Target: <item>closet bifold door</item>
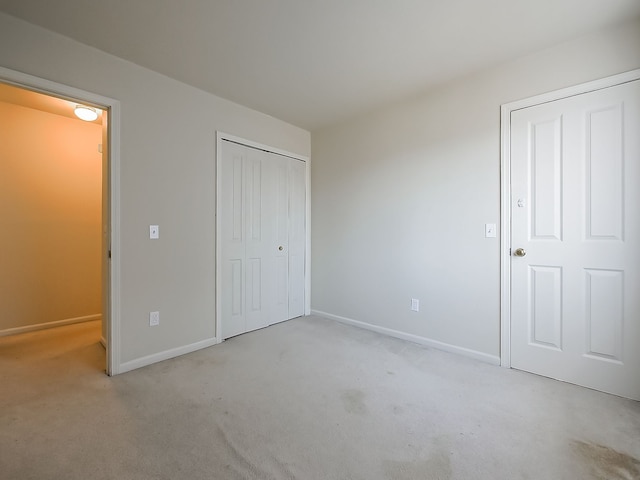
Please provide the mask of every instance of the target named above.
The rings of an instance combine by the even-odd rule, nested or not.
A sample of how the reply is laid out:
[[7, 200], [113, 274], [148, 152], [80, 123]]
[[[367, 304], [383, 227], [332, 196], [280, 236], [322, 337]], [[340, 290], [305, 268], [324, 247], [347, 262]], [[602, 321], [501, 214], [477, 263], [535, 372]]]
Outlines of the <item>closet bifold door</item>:
[[227, 338], [304, 314], [304, 271], [306, 223], [305, 218], [305, 163], [285, 156], [229, 142], [222, 141], [221, 219], [222, 305], [222, 338]]

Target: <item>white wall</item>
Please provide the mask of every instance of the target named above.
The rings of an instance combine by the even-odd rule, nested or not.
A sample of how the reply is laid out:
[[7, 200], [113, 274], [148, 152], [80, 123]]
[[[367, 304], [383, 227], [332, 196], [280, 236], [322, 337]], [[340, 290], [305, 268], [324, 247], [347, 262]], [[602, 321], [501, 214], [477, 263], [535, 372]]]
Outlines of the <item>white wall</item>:
[[[312, 198], [312, 309], [481, 353], [485, 358], [495, 361], [500, 352], [500, 277], [499, 238], [484, 239], [484, 223], [500, 223], [500, 143], [499, 106], [505, 103], [640, 67], [640, 21], [581, 38], [434, 89], [425, 95], [313, 133]], [[420, 313], [410, 312], [410, 298], [421, 300]]]
[[[215, 131], [219, 130], [308, 157], [310, 150], [310, 133], [268, 116], [214, 96], [66, 38], [0, 13], [0, 66], [12, 69], [119, 100], [121, 105], [121, 227], [122, 302], [121, 361], [127, 363], [154, 354], [212, 338], [215, 334], [214, 280], [215, 276]], [[148, 239], [148, 224], [160, 224], [161, 240], [152, 242]], [[153, 310], [161, 311], [160, 327], [148, 328], [148, 313]]]

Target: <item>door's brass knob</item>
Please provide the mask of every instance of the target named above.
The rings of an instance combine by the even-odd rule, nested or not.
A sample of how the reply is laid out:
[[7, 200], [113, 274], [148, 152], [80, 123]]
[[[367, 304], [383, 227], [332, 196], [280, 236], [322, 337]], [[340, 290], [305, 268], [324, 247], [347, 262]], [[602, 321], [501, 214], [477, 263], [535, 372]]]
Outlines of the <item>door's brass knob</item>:
[[518, 257], [523, 257], [527, 254], [526, 253], [525, 249], [521, 248], [519, 248], [514, 251], [514, 255]]
[[279, 246], [278, 249], [279, 251], [283, 251], [283, 246]]

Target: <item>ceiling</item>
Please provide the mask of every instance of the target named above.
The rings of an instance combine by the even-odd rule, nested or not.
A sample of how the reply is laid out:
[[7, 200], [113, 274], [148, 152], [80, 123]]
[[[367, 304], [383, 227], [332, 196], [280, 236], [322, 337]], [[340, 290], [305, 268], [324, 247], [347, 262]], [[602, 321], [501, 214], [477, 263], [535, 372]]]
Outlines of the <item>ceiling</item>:
[[98, 1], [76, 0], [0, 0], [0, 10], [212, 93], [276, 117], [311, 131], [391, 102], [410, 97], [451, 79], [516, 58], [590, 32], [640, 16], [640, 0], [230, 0], [120, 0]]
[[[78, 103], [14, 86], [8, 84], [0, 83], [0, 102], [4, 102], [70, 118], [80, 121], [74, 113], [74, 109]], [[102, 124], [102, 110], [96, 109], [99, 115], [97, 119], [92, 123]]]

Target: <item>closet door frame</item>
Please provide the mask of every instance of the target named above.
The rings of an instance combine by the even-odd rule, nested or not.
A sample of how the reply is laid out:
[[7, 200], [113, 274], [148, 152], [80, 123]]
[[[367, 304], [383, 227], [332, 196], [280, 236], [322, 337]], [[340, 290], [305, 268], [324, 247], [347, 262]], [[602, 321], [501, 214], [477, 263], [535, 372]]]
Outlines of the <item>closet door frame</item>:
[[215, 310], [216, 314], [215, 323], [215, 335], [217, 343], [223, 341], [222, 334], [222, 305], [221, 301], [222, 295], [222, 266], [221, 235], [222, 231], [221, 218], [221, 187], [223, 180], [221, 173], [222, 155], [222, 141], [229, 141], [249, 147], [255, 148], [304, 162], [305, 166], [305, 261], [304, 284], [304, 316], [310, 315], [310, 295], [311, 291], [310, 272], [310, 227], [311, 223], [310, 166], [310, 157], [300, 155], [223, 132], [216, 131], [216, 202], [215, 211], [216, 215], [215, 250]]

